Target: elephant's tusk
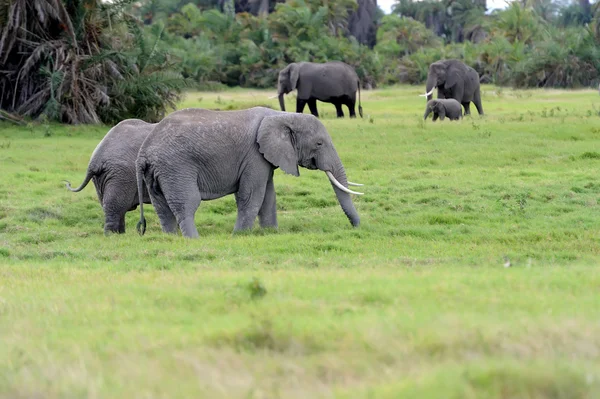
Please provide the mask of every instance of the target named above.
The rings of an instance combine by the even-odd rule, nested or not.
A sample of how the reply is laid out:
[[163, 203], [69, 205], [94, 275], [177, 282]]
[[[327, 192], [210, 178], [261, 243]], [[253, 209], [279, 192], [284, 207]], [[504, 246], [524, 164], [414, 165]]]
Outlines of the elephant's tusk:
[[432, 88], [431, 91], [428, 92], [424, 94], [418, 96], [420, 96], [426, 97], [432, 94], [434, 90], [434, 88]]
[[349, 186], [364, 186], [364, 184], [354, 183], [349, 181], [347, 182]]
[[273, 96], [267, 98], [269, 99], [273, 99], [278, 97], [280, 95], [275, 95]]
[[357, 192], [350, 190], [342, 185], [339, 181], [337, 181], [331, 172], [327, 171], [325, 172], [332, 183], [341, 190], [347, 193], [352, 194], [359, 195], [363, 195], [364, 193]]

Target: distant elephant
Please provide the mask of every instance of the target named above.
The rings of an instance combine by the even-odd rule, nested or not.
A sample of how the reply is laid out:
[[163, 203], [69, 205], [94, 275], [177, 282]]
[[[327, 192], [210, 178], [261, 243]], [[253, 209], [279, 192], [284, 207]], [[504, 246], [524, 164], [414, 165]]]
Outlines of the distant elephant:
[[[251, 229], [257, 216], [261, 227], [277, 228], [276, 201], [273, 179], [274, 168], [280, 167], [286, 173], [299, 176], [298, 166], [325, 171], [330, 180], [340, 205], [353, 226], [359, 226], [360, 219], [349, 194], [362, 194], [349, 190], [345, 170], [327, 131], [321, 122], [313, 116], [282, 112], [260, 107], [237, 111], [215, 111], [191, 108], [174, 112], [162, 120], [143, 143], [136, 161], [138, 188], [141, 192], [145, 183], [164, 232], [176, 233], [178, 226], [184, 236], [194, 238], [199, 236], [194, 221], [194, 215], [202, 200], [212, 200], [231, 194], [235, 195], [237, 207], [237, 218], [234, 231]], [[140, 202], [140, 220], [137, 231], [143, 236], [146, 226], [142, 202]]]
[[[104, 228], [105, 234], [112, 233], [125, 233], [125, 213], [135, 209], [140, 201], [136, 179], [135, 162], [139, 150], [143, 142], [156, 124], [152, 124], [136, 119], [129, 119], [121, 122], [111, 129], [97, 146], [91, 157], [83, 183], [76, 189], [71, 188], [70, 182], [65, 181], [69, 191], [78, 192], [84, 189], [92, 178], [96, 189], [98, 197], [105, 214], [105, 223]], [[141, 187], [142, 199], [144, 203], [150, 203], [150, 198], [145, 187]]]
[[424, 121], [433, 111], [433, 121], [436, 121], [439, 117], [442, 121], [447, 117], [451, 120], [458, 120], [462, 118], [462, 108], [460, 103], [454, 99], [435, 99], [428, 101], [425, 112], [424, 117]]
[[351, 118], [355, 116], [356, 93], [358, 90], [359, 104], [359, 115], [363, 116], [362, 107], [360, 101], [360, 81], [354, 69], [350, 66], [342, 62], [335, 61], [324, 63], [314, 63], [308, 62], [292, 63], [279, 72], [278, 83], [278, 96], [281, 110], [285, 111], [284, 95], [297, 88], [297, 95], [296, 112], [302, 113], [306, 104], [308, 104], [310, 111], [314, 116], [318, 117], [316, 101], [333, 103], [336, 108], [337, 117], [345, 117], [341, 105], [347, 105]]
[[466, 115], [470, 115], [470, 102], [474, 103], [480, 115], [484, 114], [481, 102], [479, 75], [474, 69], [455, 59], [436, 61], [430, 65], [426, 85], [426, 96], [428, 101], [432, 99], [432, 94], [435, 87], [438, 89], [438, 99], [448, 99], [453, 98], [463, 105]]

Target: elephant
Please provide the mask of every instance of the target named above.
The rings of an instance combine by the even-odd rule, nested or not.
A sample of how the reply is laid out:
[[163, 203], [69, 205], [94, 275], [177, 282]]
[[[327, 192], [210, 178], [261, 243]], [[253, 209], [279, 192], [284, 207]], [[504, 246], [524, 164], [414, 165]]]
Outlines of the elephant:
[[[257, 216], [262, 228], [277, 228], [276, 197], [273, 179], [274, 170], [278, 167], [288, 174], [299, 176], [298, 165], [311, 170], [318, 169], [325, 172], [329, 178], [339, 203], [350, 222], [355, 227], [359, 225], [360, 219], [349, 194], [363, 194], [348, 189], [348, 182], [344, 168], [326, 128], [315, 116], [283, 112], [263, 107], [256, 107], [237, 111], [216, 111], [197, 108], [190, 108], [174, 112], [161, 121], [142, 144], [136, 162], [138, 189], [141, 193], [145, 183], [164, 233], [177, 233], [178, 227], [184, 237], [195, 238], [199, 236], [194, 220], [194, 216], [202, 200], [212, 200], [234, 193], [237, 209], [237, 218], [233, 232], [251, 229]], [[140, 235], [144, 234], [146, 227], [142, 201], [140, 201], [140, 220], [137, 226]]]
[[430, 113], [433, 112], [433, 121], [436, 121], [439, 117], [442, 121], [447, 117], [451, 120], [458, 120], [462, 118], [462, 108], [460, 103], [454, 99], [434, 99], [427, 102], [426, 108], [424, 116], [424, 120], [426, 120]]
[[284, 95], [297, 88], [296, 113], [302, 113], [306, 104], [308, 104], [310, 111], [314, 116], [319, 117], [316, 104], [317, 100], [335, 104], [337, 117], [344, 117], [342, 105], [347, 105], [351, 118], [355, 118], [356, 93], [358, 89], [359, 104], [358, 108], [360, 116], [363, 117], [360, 95], [360, 81], [354, 69], [346, 63], [334, 61], [325, 63], [316, 63], [308, 62], [292, 63], [280, 71], [278, 79], [278, 95], [281, 110], [285, 111]]
[[138, 196], [138, 188], [136, 180], [135, 162], [139, 150], [143, 142], [156, 124], [152, 124], [136, 119], [128, 119], [119, 123], [111, 129], [93, 151], [83, 183], [77, 188], [72, 188], [69, 181], [65, 181], [67, 188], [73, 192], [78, 192], [84, 189], [91, 180], [93, 180], [100, 203], [104, 211], [105, 216], [104, 233], [125, 233], [125, 215], [127, 211], [135, 210], [140, 200], [150, 205], [150, 198], [144, 185], [139, 192], [143, 194]]
[[478, 73], [472, 68], [460, 61], [455, 59], [449, 59], [447, 60], [441, 60], [430, 64], [426, 84], [426, 96], [428, 101], [432, 99], [432, 94], [435, 87], [438, 89], [438, 99], [448, 99], [453, 98], [463, 105], [465, 111], [464, 115], [470, 115], [470, 102], [474, 103], [480, 115], [484, 114], [481, 102], [480, 86]]

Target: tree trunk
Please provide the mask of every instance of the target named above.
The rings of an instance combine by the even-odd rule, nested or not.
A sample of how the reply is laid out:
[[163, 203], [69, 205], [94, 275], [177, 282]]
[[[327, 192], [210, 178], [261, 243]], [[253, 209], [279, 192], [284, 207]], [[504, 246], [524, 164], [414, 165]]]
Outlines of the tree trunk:
[[376, 32], [377, 2], [376, 0], [358, 0], [358, 7], [355, 12], [350, 15], [349, 19], [348, 29], [351, 35], [355, 37], [359, 43], [366, 45], [372, 48], [376, 43]]
[[587, 23], [591, 21], [592, 17], [591, 9], [591, 5], [589, 0], [578, 0], [579, 6], [581, 7], [583, 15], [584, 15], [584, 23]]

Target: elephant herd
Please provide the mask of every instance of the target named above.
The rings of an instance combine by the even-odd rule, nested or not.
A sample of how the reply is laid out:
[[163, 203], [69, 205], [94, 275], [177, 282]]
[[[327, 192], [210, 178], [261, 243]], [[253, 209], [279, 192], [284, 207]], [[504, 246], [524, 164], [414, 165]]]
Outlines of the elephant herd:
[[[218, 111], [191, 108], [173, 112], [158, 123], [152, 124], [136, 119], [124, 120], [110, 130], [92, 153], [84, 181], [76, 189], [66, 180], [67, 188], [74, 192], [81, 191], [92, 180], [105, 215], [104, 233], [125, 233], [125, 213], [140, 207], [140, 220], [137, 227], [139, 233], [144, 234], [146, 227], [143, 204], [153, 204], [164, 232], [175, 233], [179, 229], [184, 237], [199, 237], [193, 218], [202, 200], [212, 200], [234, 193], [237, 209], [234, 231], [251, 229], [257, 216], [261, 227], [277, 228], [276, 201], [273, 176], [276, 167], [293, 176], [299, 176], [298, 166], [326, 173], [341, 207], [352, 226], [359, 226], [360, 219], [349, 194], [363, 195], [348, 188], [361, 185], [348, 181], [345, 170], [326, 128], [318, 119], [316, 100], [335, 104], [338, 118], [344, 116], [342, 105], [348, 106], [350, 117], [355, 117], [356, 91], [359, 97], [359, 114], [363, 117], [360, 101], [360, 82], [354, 70], [342, 61], [319, 64], [303, 62], [290, 64], [279, 73], [278, 96], [282, 111], [259, 107], [236, 111]], [[479, 81], [475, 71], [458, 60], [444, 60], [431, 64], [427, 81], [427, 102], [425, 118], [433, 111], [434, 119], [459, 119], [462, 115], [461, 104], [469, 114], [469, 103], [473, 102], [482, 115]], [[283, 96], [294, 89], [298, 91], [296, 113], [286, 113]], [[434, 87], [438, 87], [438, 100], [430, 100]], [[307, 103], [312, 115], [301, 114]]]
[[[302, 113], [307, 103], [310, 111], [315, 117], [319, 116], [316, 104], [317, 100], [334, 104], [336, 111], [337, 117], [344, 117], [342, 105], [348, 106], [350, 117], [355, 117], [356, 92], [358, 92], [359, 113], [362, 118], [363, 114], [360, 98], [360, 81], [354, 69], [345, 63], [336, 61], [321, 64], [308, 62], [292, 63], [279, 72], [278, 80], [278, 97], [281, 110], [285, 111], [284, 95], [297, 89], [296, 112]], [[430, 65], [426, 83], [426, 96], [428, 101], [425, 112], [424, 119], [433, 111], [433, 120], [447, 118], [454, 120], [462, 118], [462, 105], [465, 115], [470, 115], [470, 102], [474, 103], [480, 115], [483, 114], [479, 80], [479, 76], [476, 71], [459, 60], [450, 59], [435, 62]], [[439, 102], [432, 99], [432, 93], [436, 87], [438, 91], [438, 100], [446, 100]]]

